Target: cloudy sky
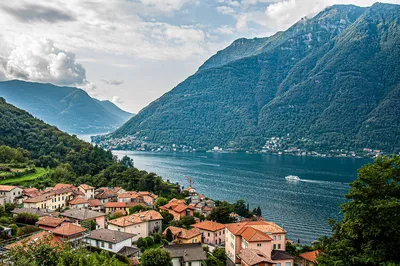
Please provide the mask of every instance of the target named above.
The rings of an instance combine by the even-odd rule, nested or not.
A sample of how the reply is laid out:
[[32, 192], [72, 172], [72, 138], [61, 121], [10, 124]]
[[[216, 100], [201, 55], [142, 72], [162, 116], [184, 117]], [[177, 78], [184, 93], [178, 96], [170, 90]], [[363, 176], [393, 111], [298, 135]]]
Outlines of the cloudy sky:
[[[327, 6], [334, 4], [355, 4], [369, 7], [375, 0], [94, 0], [90, 1], [80, 0], [15, 0], [0, 2], [0, 80], [21, 79], [84, 88], [92, 97], [111, 100], [123, 109], [133, 112], [137, 112], [195, 72], [206, 59], [238, 38], [243, 37], [251, 38], [268, 36], [279, 30], [284, 30], [304, 16], [312, 16]], [[387, 0], [382, 2], [400, 3], [400, 0]]]

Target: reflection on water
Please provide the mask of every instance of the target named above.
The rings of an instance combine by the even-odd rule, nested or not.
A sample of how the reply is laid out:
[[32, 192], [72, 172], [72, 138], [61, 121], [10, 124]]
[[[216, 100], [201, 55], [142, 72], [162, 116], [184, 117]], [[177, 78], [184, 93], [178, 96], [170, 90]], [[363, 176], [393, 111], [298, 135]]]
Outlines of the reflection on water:
[[[155, 153], [128, 151], [113, 151], [116, 155], [121, 156], [128, 154], [134, 161], [135, 167], [156, 173], [166, 179], [188, 186], [185, 176], [191, 176], [194, 180], [194, 185], [198, 192], [203, 193], [214, 199], [233, 201], [244, 199], [250, 203], [250, 208], [261, 206], [264, 218], [285, 226], [288, 233], [288, 237], [295, 241], [300, 240], [308, 243], [325, 234], [330, 234], [330, 229], [327, 222], [328, 218], [341, 219], [338, 206], [344, 202], [344, 196], [348, 190], [348, 183], [355, 179], [357, 175], [357, 169], [371, 160], [364, 159], [342, 158], [328, 158], [243, 154], [197, 153]], [[289, 175], [296, 175], [302, 179], [297, 182], [290, 182], [284, 178]]]

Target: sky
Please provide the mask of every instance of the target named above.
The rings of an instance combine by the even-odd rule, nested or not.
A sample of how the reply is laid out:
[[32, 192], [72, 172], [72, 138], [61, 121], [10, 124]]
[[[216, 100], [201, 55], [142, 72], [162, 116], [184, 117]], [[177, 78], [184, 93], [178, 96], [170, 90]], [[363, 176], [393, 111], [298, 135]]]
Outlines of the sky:
[[[286, 29], [303, 17], [311, 17], [328, 6], [335, 4], [355, 4], [361, 6], [371, 6], [375, 1], [366, 0], [90, 0], [13, 0], [0, 2], [0, 80], [20, 79], [29, 81], [51, 83], [58, 85], [82, 88], [92, 96], [101, 100], [109, 100], [125, 110], [136, 113], [194, 73], [211, 56], [239, 38], [267, 37], [281, 30]], [[400, 0], [388, 0], [383, 2], [400, 4]]]

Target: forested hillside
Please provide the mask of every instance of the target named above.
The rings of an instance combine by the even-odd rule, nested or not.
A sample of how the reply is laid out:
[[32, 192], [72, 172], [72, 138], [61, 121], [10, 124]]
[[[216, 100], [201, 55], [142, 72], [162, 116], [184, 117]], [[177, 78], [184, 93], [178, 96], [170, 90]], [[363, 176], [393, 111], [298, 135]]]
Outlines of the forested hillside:
[[0, 97], [4, 98], [10, 103], [30, 113], [49, 124], [54, 125], [64, 131], [71, 133], [82, 134], [101, 133], [113, 131], [132, 117], [131, 113], [125, 112], [109, 101], [100, 101], [91, 97], [84, 91], [80, 89], [71, 87], [61, 87], [50, 84], [37, 83], [14, 80], [9, 81], [0, 82]]
[[280, 32], [271, 37], [250, 40], [241, 39], [209, 59], [195, 74], [152, 103], [109, 137], [116, 138], [133, 135], [149, 143], [190, 145], [196, 148], [207, 149], [217, 146], [235, 149], [260, 149], [270, 137], [290, 137], [293, 146], [321, 150], [338, 149], [359, 150], [365, 147], [393, 152], [400, 151], [400, 124], [397, 118], [400, 107], [399, 89], [400, 69], [400, 5], [378, 3], [367, 9], [350, 5], [337, 5], [326, 9], [311, 19], [303, 19], [284, 32]]

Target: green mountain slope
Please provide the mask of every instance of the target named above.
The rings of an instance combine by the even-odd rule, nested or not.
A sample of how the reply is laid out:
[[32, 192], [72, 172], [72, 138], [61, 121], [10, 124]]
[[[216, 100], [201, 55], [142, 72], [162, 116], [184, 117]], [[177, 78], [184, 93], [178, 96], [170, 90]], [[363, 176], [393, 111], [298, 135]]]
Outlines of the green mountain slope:
[[[399, 151], [400, 130], [394, 109], [399, 109], [398, 90], [399, 81], [400, 5], [376, 4], [369, 8], [341, 5], [330, 7], [311, 19], [303, 19], [284, 32], [280, 32], [271, 37], [251, 40], [242, 39], [234, 42], [231, 46], [213, 56], [193, 75], [144, 109], [113, 134], [111, 138], [119, 138], [128, 135], [133, 135], [150, 143], [163, 144], [183, 144], [208, 149], [214, 146], [237, 149], [260, 149], [270, 137], [289, 136], [292, 146], [321, 150], [338, 149], [360, 149], [367, 147], [389, 151]], [[383, 133], [384, 128], [391, 131]]]
[[120, 109], [110, 102], [103, 102], [90, 97], [86, 92], [80, 89], [69, 87], [60, 87], [49, 84], [36, 83], [14, 80], [10, 81], [0, 82], [0, 96], [5, 98], [9, 102], [31, 113], [35, 116], [70, 133], [100, 133], [114, 130], [128, 120], [132, 115]]

